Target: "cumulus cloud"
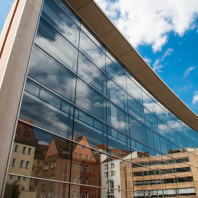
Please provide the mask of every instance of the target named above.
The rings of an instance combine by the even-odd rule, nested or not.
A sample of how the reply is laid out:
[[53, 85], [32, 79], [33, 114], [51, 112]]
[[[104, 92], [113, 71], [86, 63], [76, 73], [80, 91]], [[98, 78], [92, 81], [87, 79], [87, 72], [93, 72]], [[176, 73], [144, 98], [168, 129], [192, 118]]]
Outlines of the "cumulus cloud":
[[191, 71], [193, 71], [195, 68], [195, 66], [190, 66], [192, 67], [189, 67], [185, 70], [184, 75], [184, 77], [188, 77], [190, 75]]
[[198, 102], [198, 91], [195, 91], [193, 97], [192, 103], [193, 105]]
[[167, 42], [169, 33], [173, 32], [181, 36], [188, 30], [191, 29], [196, 28], [195, 21], [198, 14], [198, 1], [196, 0], [159, 0], [119, 0], [113, 1], [109, 0], [95, 0], [98, 4], [112, 20], [118, 28], [127, 38], [132, 44], [135, 48], [143, 44], [151, 45], [154, 52], [160, 51], [163, 45]]

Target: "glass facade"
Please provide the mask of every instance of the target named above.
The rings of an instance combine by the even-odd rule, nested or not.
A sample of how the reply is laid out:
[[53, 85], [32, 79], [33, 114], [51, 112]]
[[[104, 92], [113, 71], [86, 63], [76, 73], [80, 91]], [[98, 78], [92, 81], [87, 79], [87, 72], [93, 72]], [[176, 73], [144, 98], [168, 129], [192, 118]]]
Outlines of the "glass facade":
[[128, 73], [110, 51], [76, 14], [60, 0], [45, 0], [43, 6], [29, 64], [19, 117], [11, 155], [4, 197], [51, 198], [59, 197], [86, 198], [173, 197], [185, 196], [190, 197], [196, 197], [198, 188], [198, 175], [197, 171], [198, 155], [198, 137], [197, 133], [180, 120], [158, 101]]

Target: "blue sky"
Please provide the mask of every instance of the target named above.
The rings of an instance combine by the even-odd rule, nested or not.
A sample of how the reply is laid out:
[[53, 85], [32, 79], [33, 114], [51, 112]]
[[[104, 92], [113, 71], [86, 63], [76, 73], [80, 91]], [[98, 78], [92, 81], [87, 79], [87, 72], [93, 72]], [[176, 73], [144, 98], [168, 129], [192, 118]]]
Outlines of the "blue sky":
[[[191, 0], [190, 3], [186, 0], [95, 0], [98, 4], [112, 21], [146, 61], [155, 71], [160, 77], [173, 91], [185, 104], [197, 114], [198, 114], [198, 54], [197, 56], [198, 48], [198, 0]], [[1, 30], [13, 0], [0, 0], [0, 32]]]

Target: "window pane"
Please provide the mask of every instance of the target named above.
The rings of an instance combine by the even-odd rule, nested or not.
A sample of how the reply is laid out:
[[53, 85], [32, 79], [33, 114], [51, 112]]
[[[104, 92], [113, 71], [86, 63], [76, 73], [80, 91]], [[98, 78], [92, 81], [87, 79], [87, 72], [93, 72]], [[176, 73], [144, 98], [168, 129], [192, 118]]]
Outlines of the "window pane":
[[35, 39], [35, 43], [37, 44], [48, 53], [56, 59], [61, 63], [70, 69], [75, 72], [76, 70], [77, 60], [77, 56], [78, 52], [76, 48], [72, 45], [64, 38], [51, 26], [42, 18], [41, 17], [40, 21], [36, 38]]
[[90, 40], [81, 30], [80, 37], [80, 48], [79, 46], [80, 51], [84, 53], [95, 65], [101, 69], [105, 70], [105, 54]]
[[[78, 138], [78, 142], [81, 144], [73, 144], [72, 165], [71, 175], [71, 179], [73, 183], [83, 184], [97, 186], [101, 186], [101, 171], [104, 171], [104, 166], [101, 166], [102, 158], [99, 157], [103, 155], [104, 160], [106, 157], [106, 155], [85, 146], [83, 149], [82, 145], [89, 145], [89, 143], [85, 137], [83, 136], [82, 136]], [[87, 155], [87, 161], [85, 158]]]
[[83, 80], [78, 79], [77, 84], [76, 100], [76, 104], [83, 108], [94, 115], [101, 119], [105, 121], [106, 119], [106, 99], [100, 94], [92, 88], [82, 81]]
[[45, 1], [43, 8], [42, 15], [51, 25], [55, 27], [58, 31], [74, 45], [77, 47], [78, 47], [79, 35], [79, 29], [77, 25], [58, 7], [52, 0], [47, 0], [49, 1]]
[[107, 114], [108, 116], [108, 123], [124, 132], [128, 134], [129, 134], [128, 118], [128, 114], [127, 114], [119, 108], [114, 105], [110, 102], [108, 102]]
[[138, 102], [133, 98], [128, 95], [128, 112], [133, 116], [142, 122], [144, 122], [144, 107]]
[[142, 103], [142, 95], [141, 91], [142, 92], [139, 86], [136, 85], [131, 79], [127, 78], [127, 92], [135, 99], [141, 103]]
[[118, 157], [121, 158], [128, 155], [130, 150], [130, 138], [124, 134], [114, 129], [109, 127], [108, 130], [108, 152], [113, 155]]
[[157, 118], [151, 113], [147, 110], [145, 109], [144, 108], [145, 116], [145, 124], [157, 132], [158, 132]]
[[147, 144], [146, 138], [145, 125], [144, 125], [138, 121], [134, 118], [130, 116], [129, 117], [130, 131], [130, 135], [136, 139], [142, 142], [143, 143]]
[[158, 134], [147, 127], [146, 126], [146, 130], [148, 145], [155, 149], [159, 151], [161, 151], [160, 142], [159, 134]]
[[21, 177], [20, 181], [18, 176], [10, 175], [12, 177], [11, 181], [8, 177], [5, 190], [4, 198], [11, 197], [21, 197], [30, 198], [34, 197], [45, 198], [64, 197], [66, 198], [69, 197], [69, 185], [64, 183], [54, 182], [45, 181], [36, 179], [32, 179], [24, 177], [25, 178], [25, 182]]
[[94, 147], [95, 149], [102, 150], [106, 149], [107, 145], [106, 126], [106, 125], [99, 121], [95, 119], [89, 115], [82, 111], [76, 108], [75, 110], [74, 127], [74, 136], [77, 142], [79, 137], [85, 137], [88, 142], [90, 147]]
[[34, 48], [31, 56], [29, 70], [28, 75], [42, 84], [56, 92], [67, 99], [73, 102], [74, 100], [75, 89], [76, 79], [75, 75], [73, 74], [52, 58], [37, 46], [34, 46]]
[[127, 95], [125, 91], [123, 90], [111, 80], [109, 79], [108, 78], [107, 87], [107, 97], [112, 101], [124, 109], [127, 110]]
[[74, 15], [66, 6], [61, 0], [54, 0], [64, 11], [78, 26], [80, 26], [80, 22], [76, 17], [75, 15], [74, 17]]
[[118, 84], [124, 89], [126, 90], [126, 79], [125, 75], [113, 62], [113, 61], [106, 56], [106, 70], [105, 70], [108, 75]]
[[[20, 113], [20, 119], [22, 119], [35, 125], [40, 127], [58, 134], [62, 136], [67, 137], [71, 139], [72, 135], [73, 113], [73, 106], [52, 94], [28, 80], [26, 84], [26, 86], [22, 103], [22, 105]], [[38, 89], [39, 91], [39, 95], [33, 95], [34, 93], [34, 89]], [[31, 86], [28, 85], [30, 84]]]
[[[72, 151], [72, 145], [70, 141], [51, 134], [38, 129], [22, 122], [19, 122], [17, 127], [18, 137], [16, 137], [14, 141], [19, 144], [19, 150], [17, 153], [13, 152], [11, 156], [16, 156], [17, 167], [9, 167], [9, 172], [30, 176], [43, 178], [52, 179], [63, 181], [69, 181], [70, 177], [70, 166], [71, 162], [70, 162]], [[31, 147], [31, 156], [26, 153], [20, 156], [20, 151], [25, 145], [29, 150]], [[30, 138], [27, 142], [24, 137], [29, 134]], [[19, 164], [20, 160], [21, 169], [19, 171]], [[60, 162], [61, 166], [57, 166]]]
[[80, 53], [79, 52], [78, 67], [78, 73], [80, 77], [81, 77], [88, 83], [94, 87], [99, 91], [105, 95], [106, 95], [106, 75], [102, 72], [92, 63], [83, 55]]

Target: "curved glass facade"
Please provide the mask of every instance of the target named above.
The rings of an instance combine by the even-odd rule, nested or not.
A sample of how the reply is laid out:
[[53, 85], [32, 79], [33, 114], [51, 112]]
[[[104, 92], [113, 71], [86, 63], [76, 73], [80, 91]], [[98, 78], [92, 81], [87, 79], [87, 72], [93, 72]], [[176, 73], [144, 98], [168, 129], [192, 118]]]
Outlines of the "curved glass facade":
[[39, 197], [44, 198], [63, 197], [82, 198], [157, 197], [170, 197], [189, 196], [196, 197], [198, 177], [197, 169], [198, 157], [198, 137], [197, 133], [180, 120], [158, 101], [130, 74], [124, 68], [105, 45], [87, 27], [61, 0], [45, 0], [42, 11], [30, 59], [29, 66], [16, 133], [11, 156], [6, 188], [4, 197]]

